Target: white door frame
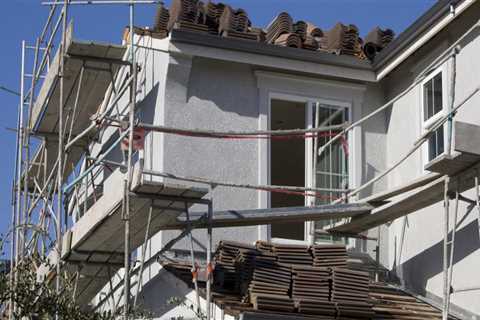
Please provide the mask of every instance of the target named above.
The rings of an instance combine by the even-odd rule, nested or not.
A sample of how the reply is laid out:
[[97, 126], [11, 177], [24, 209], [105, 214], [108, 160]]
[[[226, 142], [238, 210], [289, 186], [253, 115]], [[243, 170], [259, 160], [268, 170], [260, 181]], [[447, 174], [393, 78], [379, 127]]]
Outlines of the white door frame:
[[[362, 114], [362, 106], [367, 85], [342, 81], [322, 79], [267, 71], [258, 70], [254, 72], [257, 81], [259, 109], [257, 130], [270, 130], [271, 108], [271, 99], [277, 99], [304, 103], [322, 101], [336, 105], [346, 105], [351, 107], [350, 119], [354, 120], [360, 118]], [[352, 129], [348, 136], [350, 147], [350, 160], [349, 165], [351, 182], [349, 187], [353, 188], [361, 183], [361, 175], [362, 151], [361, 147], [362, 131], [361, 125]], [[258, 173], [257, 182], [261, 185], [269, 184], [271, 180], [270, 175], [270, 165], [271, 159], [269, 139], [260, 139], [257, 143], [257, 169]], [[257, 208], [270, 208], [270, 193], [262, 191], [257, 191]], [[269, 240], [271, 236], [269, 225], [262, 225], [257, 228], [258, 240]]]
[[[310, 129], [314, 127], [313, 111], [316, 104], [318, 103], [340, 108], [346, 108], [348, 111], [348, 116], [351, 122], [352, 116], [352, 104], [348, 102], [317, 97], [309, 97], [298, 95], [270, 91], [268, 95], [268, 130], [271, 130], [271, 119], [272, 109], [271, 100], [277, 100], [288, 101], [305, 104], [305, 119], [306, 129]], [[312, 188], [314, 183], [313, 176], [313, 139], [305, 139], [305, 187]], [[313, 222], [306, 222], [304, 228], [304, 240], [312, 244], [314, 240], [313, 229]], [[268, 162], [267, 166], [268, 170], [268, 184], [271, 184], [271, 143], [268, 139], [267, 143], [268, 157]], [[349, 160], [348, 164], [349, 168], [349, 186], [354, 183], [353, 179], [354, 161], [352, 156], [349, 156]], [[314, 205], [315, 197], [305, 197], [305, 206], [310, 206]], [[268, 241], [271, 237], [271, 225], [267, 225], [267, 235]], [[348, 139], [353, 145], [354, 144], [352, 131], [348, 132]], [[268, 207], [271, 208], [271, 197], [268, 193]]]

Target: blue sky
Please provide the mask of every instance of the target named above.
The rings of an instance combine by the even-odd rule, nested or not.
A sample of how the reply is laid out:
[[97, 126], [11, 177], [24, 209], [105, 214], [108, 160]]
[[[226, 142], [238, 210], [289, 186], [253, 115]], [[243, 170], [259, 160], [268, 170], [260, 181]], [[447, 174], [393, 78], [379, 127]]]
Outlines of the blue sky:
[[[338, 21], [348, 24], [356, 24], [363, 36], [375, 26], [388, 27], [399, 33], [436, 2], [436, 0], [223, 0], [234, 7], [240, 7], [246, 10], [255, 26], [266, 26], [279, 12], [288, 11], [295, 19], [311, 21], [323, 29], [328, 29]], [[0, 68], [0, 85], [18, 91], [20, 84], [20, 63], [21, 41], [25, 40], [32, 46], [40, 33], [48, 13], [48, 7], [42, 6], [40, 0], [4, 0], [1, 6], [0, 23], [3, 39], [0, 46], [1, 51]], [[128, 7], [124, 5], [106, 6], [73, 6], [69, 16], [74, 19], [74, 36], [80, 39], [105, 41], [119, 43], [121, 38], [123, 27], [128, 24]], [[16, 96], [0, 90], [0, 104], [1, 108], [0, 125], [0, 141], [3, 156], [0, 157], [0, 172], [1, 176], [0, 191], [0, 232], [7, 232], [10, 221], [10, 190], [14, 167], [15, 149], [15, 133], [6, 129], [16, 127], [17, 108], [19, 100]], [[142, 26], [150, 25], [153, 21], [154, 6], [142, 5], [136, 11], [136, 24]], [[164, 1], [169, 6], [170, 0]]]

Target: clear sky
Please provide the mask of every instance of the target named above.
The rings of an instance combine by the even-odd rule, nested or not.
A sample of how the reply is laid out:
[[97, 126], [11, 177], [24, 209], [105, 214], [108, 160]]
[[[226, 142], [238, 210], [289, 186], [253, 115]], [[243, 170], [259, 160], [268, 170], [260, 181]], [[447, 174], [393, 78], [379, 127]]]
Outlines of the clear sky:
[[[436, 2], [436, 0], [223, 0], [235, 8], [241, 7], [246, 10], [255, 26], [266, 26], [279, 12], [288, 11], [296, 20], [308, 20], [323, 29], [328, 29], [339, 21], [345, 24], [354, 24], [359, 27], [361, 35], [364, 35], [375, 26], [388, 27], [392, 29], [398, 34]], [[48, 13], [48, 7], [41, 5], [41, 0], [3, 0], [0, 9], [0, 27], [3, 39], [0, 44], [0, 85], [18, 91], [20, 84], [21, 41], [25, 40], [32, 46], [39, 35]], [[0, 160], [0, 173], [1, 177], [0, 190], [0, 232], [5, 233], [9, 228], [11, 209], [11, 184], [14, 167], [15, 151], [15, 133], [7, 129], [16, 127], [17, 108], [19, 103], [18, 97], [0, 90], [0, 145], [2, 149]], [[74, 37], [84, 40], [98, 40], [119, 43], [121, 38], [123, 27], [128, 24], [128, 7], [124, 5], [73, 6], [69, 16], [74, 19]], [[136, 11], [136, 24], [140, 26], [152, 25], [155, 7], [150, 5], [141, 5]], [[164, 1], [169, 6], [170, 0]]]

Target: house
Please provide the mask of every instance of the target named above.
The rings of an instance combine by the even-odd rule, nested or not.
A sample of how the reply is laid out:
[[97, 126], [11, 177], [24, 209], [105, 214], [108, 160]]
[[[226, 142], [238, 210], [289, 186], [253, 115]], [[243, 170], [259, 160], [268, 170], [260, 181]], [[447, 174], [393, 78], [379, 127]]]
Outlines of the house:
[[[437, 303], [441, 303], [444, 295], [444, 196], [445, 176], [450, 177], [447, 195], [451, 200], [449, 234], [455, 224], [451, 310], [469, 319], [476, 319], [480, 313], [478, 285], [474, 273], [480, 260], [478, 204], [473, 170], [480, 159], [480, 149], [475, 137], [480, 132], [479, 95], [480, 3], [474, 0], [440, 1], [395, 39], [389, 30], [375, 29], [361, 42], [356, 27], [339, 24], [328, 30], [320, 30], [310, 23], [295, 21], [286, 13], [279, 14], [266, 29], [252, 27], [245, 11], [210, 2], [202, 7], [194, 0], [175, 0], [170, 9], [159, 7], [154, 28], [134, 28], [135, 58], [138, 64], [136, 103], [138, 120], [146, 130], [143, 146], [134, 157], [140, 187], [167, 183], [173, 195], [212, 199], [214, 211], [317, 206], [337, 201], [350, 191], [378, 178], [348, 199], [351, 204], [369, 199], [376, 209], [355, 219], [332, 219], [315, 222], [272, 222], [268, 224], [214, 228], [212, 242], [233, 241], [252, 243], [258, 240], [286, 239], [311, 243], [345, 243], [350, 251], [368, 253], [399, 278], [402, 286]], [[108, 117], [105, 128], [97, 132], [97, 141], [89, 144], [89, 155], [105, 162], [91, 179], [93, 186], [84, 186], [85, 201], [69, 198], [74, 223], [64, 240], [65, 259], [84, 254], [74, 244], [84, 243], [97, 224], [92, 215], [112, 216], [120, 208], [123, 154], [120, 147], [108, 148], [123, 137], [118, 123]], [[143, 301], [166, 319], [179, 314], [163, 309], [169, 297], [191, 295], [191, 290], [157, 264], [146, 264], [141, 281]], [[157, 198], [136, 203], [134, 249], [142, 244], [149, 207], [170, 212], [185, 210], [185, 204]], [[114, 100], [108, 116], [125, 115], [128, 107], [128, 94], [115, 100], [115, 93], [127, 85], [130, 75], [127, 67], [118, 67], [113, 88], [101, 87], [107, 93], [97, 116]], [[146, 252], [148, 261], [181, 232], [163, 230], [148, 237], [147, 245], [138, 249], [137, 260]], [[331, 128], [313, 136], [293, 134], [282, 139], [265, 138], [260, 134], [243, 139], [234, 133], [276, 130], [312, 129], [324, 127]], [[94, 299], [100, 308], [109, 308], [112, 288], [121, 286], [122, 274], [120, 270], [113, 281], [104, 280], [95, 290], [86, 288], [89, 297], [104, 285], [106, 289]], [[193, 230], [193, 250], [201, 260], [209, 241], [204, 230]], [[191, 241], [184, 237], [171, 248], [176, 257], [189, 257]], [[282, 189], [265, 191], [260, 186], [299, 186], [315, 190], [307, 196]], [[90, 241], [99, 245], [122, 247], [105, 226], [103, 236]], [[177, 177], [201, 177], [209, 180], [213, 188], [205, 190], [205, 183], [192, 179], [182, 188]], [[226, 133], [207, 138], [195, 134], [199, 129]], [[335, 143], [328, 143], [351, 123], [356, 124]], [[461, 193], [458, 215], [454, 221], [455, 192]], [[196, 201], [191, 215], [205, 210], [204, 202]], [[226, 187], [217, 182], [258, 186], [254, 188]], [[110, 272], [114, 275], [121, 267], [120, 258]], [[124, 49], [116, 48], [117, 56], [129, 57]], [[165, 133], [166, 127], [189, 131]], [[127, 29], [124, 37], [127, 44], [132, 34]], [[71, 51], [83, 44], [72, 41]], [[427, 132], [425, 144], [418, 143]], [[393, 166], [384, 178], [381, 174]], [[112, 297], [120, 298], [120, 289]], [[147, 130], [156, 127], [164, 131]], [[382, 193], [394, 190], [385, 197]]]

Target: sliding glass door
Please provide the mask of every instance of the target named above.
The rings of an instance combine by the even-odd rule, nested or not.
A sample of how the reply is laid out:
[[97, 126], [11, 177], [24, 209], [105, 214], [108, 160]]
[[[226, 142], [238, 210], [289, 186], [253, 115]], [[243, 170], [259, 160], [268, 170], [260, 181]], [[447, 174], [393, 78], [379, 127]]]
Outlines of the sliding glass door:
[[[337, 141], [327, 146], [328, 142], [342, 130], [330, 130], [319, 134], [313, 142], [312, 162], [313, 166], [312, 173], [312, 185], [323, 190], [316, 194], [314, 201], [315, 205], [329, 204], [341, 198], [345, 193], [341, 191], [349, 188], [349, 163], [348, 158], [349, 154], [348, 137], [344, 135]], [[312, 117], [314, 127], [325, 127], [346, 124], [349, 120], [349, 108], [342, 106], [331, 105], [318, 102], [313, 104], [312, 109], [313, 116]], [[334, 225], [340, 220], [329, 220], [319, 221], [314, 223], [315, 235], [314, 242], [343, 242], [343, 238], [339, 238], [317, 232]]]

